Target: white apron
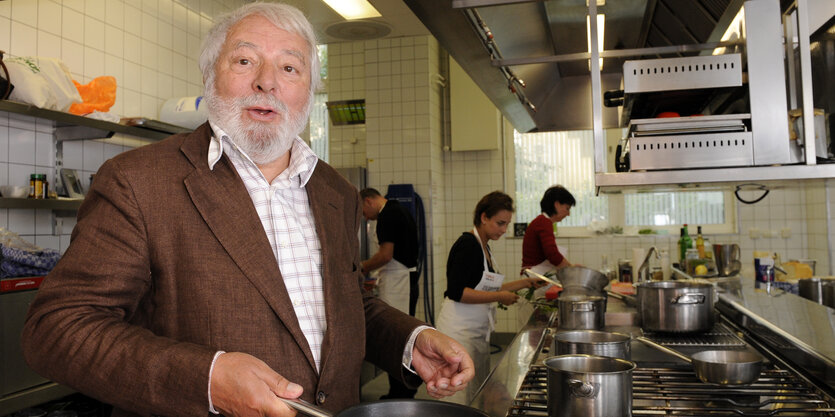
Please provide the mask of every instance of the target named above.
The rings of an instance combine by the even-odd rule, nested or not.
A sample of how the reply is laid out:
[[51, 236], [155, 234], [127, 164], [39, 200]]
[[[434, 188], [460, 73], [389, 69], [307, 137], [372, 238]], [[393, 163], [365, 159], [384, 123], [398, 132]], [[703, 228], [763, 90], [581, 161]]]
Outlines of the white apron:
[[[462, 303], [445, 298], [437, 322], [437, 329], [443, 333], [453, 338], [464, 346], [472, 358], [475, 366], [475, 375], [466, 389], [446, 398], [445, 401], [468, 405], [489, 374], [490, 368], [490, 351], [489, 338], [495, 326], [496, 303], [474, 304]], [[473, 233], [478, 241], [484, 256], [484, 267], [482, 277], [474, 289], [481, 291], [500, 291], [504, 278], [504, 274], [489, 272], [486, 256], [477, 231], [474, 227]], [[494, 260], [493, 260], [494, 270], [499, 271]]]
[[415, 271], [417, 268], [409, 268], [392, 258], [388, 263], [379, 269], [378, 280], [378, 284], [379, 298], [404, 313], [409, 314], [410, 278], [410, 272]]

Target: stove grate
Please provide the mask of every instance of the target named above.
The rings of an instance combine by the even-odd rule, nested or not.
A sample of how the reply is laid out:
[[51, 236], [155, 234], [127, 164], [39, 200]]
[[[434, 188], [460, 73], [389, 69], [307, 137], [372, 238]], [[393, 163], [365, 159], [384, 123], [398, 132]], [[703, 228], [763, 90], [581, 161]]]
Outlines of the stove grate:
[[[633, 371], [633, 416], [650, 416], [654, 415], [673, 416], [835, 416], [835, 410], [816, 390], [788, 371], [777, 369], [764, 370], [757, 381], [747, 386], [720, 386], [701, 383], [692, 371], [667, 368], [638, 368]], [[510, 409], [506, 416], [547, 416], [547, 367], [538, 363], [530, 368]]]
[[718, 323], [709, 331], [704, 333], [688, 334], [675, 334], [653, 333], [648, 332], [644, 335], [657, 343], [667, 346], [693, 346], [716, 347], [746, 347], [745, 342], [734, 334], [725, 324]]

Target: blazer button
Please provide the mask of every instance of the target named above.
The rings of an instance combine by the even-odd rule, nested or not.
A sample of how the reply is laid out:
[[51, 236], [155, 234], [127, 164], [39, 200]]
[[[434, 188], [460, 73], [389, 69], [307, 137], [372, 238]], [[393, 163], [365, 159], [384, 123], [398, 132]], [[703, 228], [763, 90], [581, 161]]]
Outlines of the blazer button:
[[318, 404], [324, 404], [327, 396], [325, 392], [322, 391], [318, 391], [316, 399]]

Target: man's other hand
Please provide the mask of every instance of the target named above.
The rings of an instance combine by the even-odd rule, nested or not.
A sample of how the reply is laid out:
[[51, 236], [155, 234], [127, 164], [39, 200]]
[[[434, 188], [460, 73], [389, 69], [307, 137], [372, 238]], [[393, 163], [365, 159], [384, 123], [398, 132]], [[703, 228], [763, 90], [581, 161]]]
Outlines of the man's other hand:
[[296, 412], [277, 397], [290, 398], [297, 398], [304, 392], [302, 387], [289, 381], [274, 371], [264, 362], [248, 354], [235, 352], [221, 354], [217, 359], [211, 377], [211, 394], [213, 407], [224, 415], [244, 417], [253, 416], [263, 416], [288, 417], [295, 416]]
[[427, 329], [419, 333], [415, 342], [413, 353], [412, 366], [426, 384], [428, 394], [435, 398], [442, 398], [453, 394], [458, 391], [463, 390], [474, 376], [474, 363], [464, 347], [453, 339], [434, 329]]

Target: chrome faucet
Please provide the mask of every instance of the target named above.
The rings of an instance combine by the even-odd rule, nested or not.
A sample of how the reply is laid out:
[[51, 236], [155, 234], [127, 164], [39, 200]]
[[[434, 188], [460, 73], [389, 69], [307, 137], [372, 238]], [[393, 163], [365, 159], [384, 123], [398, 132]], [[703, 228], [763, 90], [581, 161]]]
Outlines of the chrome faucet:
[[642, 281], [641, 277], [643, 276], [645, 281], [652, 281], [650, 268], [649, 263], [650, 257], [654, 252], [656, 259], [660, 259], [661, 255], [655, 246], [651, 246], [648, 250], [642, 263], [637, 269], [635, 276], [635, 283], [638, 283]]

